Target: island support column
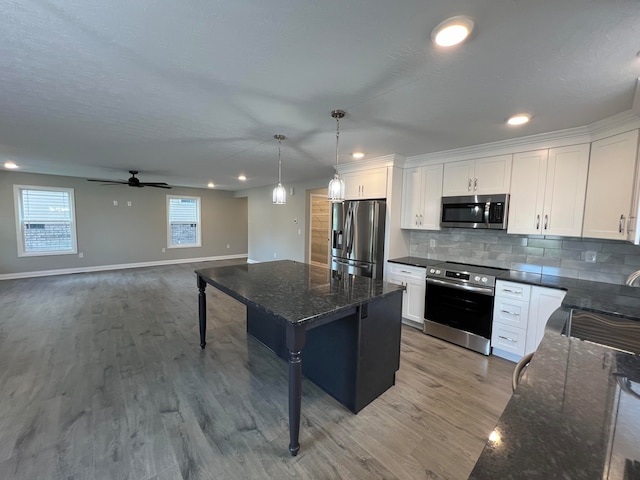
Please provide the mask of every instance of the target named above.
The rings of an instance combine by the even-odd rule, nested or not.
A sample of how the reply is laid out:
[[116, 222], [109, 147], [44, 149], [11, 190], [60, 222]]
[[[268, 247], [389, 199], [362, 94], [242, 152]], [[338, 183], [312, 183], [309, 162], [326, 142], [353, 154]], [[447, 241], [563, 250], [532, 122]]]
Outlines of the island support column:
[[302, 356], [301, 352], [305, 343], [306, 331], [305, 327], [296, 327], [292, 325], [288, 325], [286, 331], [286, 342], [289, 353], [289, 377], [288, 381], [289, 393], [289, 421], [290, 439], [289, 450], [292, 456], [296, 456], [300, 448], [299, 435], [301, 416], [302, 371]]
[[206, 296], [205, 291], [207, 283], [199, 274], [197, 277], [197, 284], [199, 292], [199, 300], [198, 304], [199, 310], [199, 319], [200, 341], [200, 345], [203, 350], [206, 344]]

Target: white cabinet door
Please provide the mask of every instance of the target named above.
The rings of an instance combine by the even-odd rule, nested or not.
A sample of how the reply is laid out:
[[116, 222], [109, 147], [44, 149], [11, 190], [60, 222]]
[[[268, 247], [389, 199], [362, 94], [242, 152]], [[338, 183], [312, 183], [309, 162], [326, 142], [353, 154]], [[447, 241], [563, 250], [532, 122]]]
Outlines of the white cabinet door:
[[441, 208], [441, 201], [443, 185], [443, 164], [437, 164], [423, 167], [423, 216], [421, 219], [421, 228], [427, 230], [440, 230]]
[[531, 293], [531, 297], [529, 311], [529, 325], [527, 331], [526, 353], [534, 352], [538, 348], [539, 344], [543, 337], [548, 320], [555, 310], [561, 306], [562, 301], [566, 295], [566, 291], [552, 288], [533, 286]]
[[362, 173], [362, 184], [361, 197], [371, 199], [386, 198], [387, 190], [387, 168], [378, 168], [380, 169], [367, 170]]
[[582, 236], [592, 238], [625, 240], [627, 236], [627, 224], [635, 214], [630, 214], [633, 194], [638, 146], [638, 129], [591, 143], [591, 148], [583, 228]]
[[468, 161], [452, 162], [444, 165], [443, 188], [442, 186], [443, 196], [449, 196], [472, 195], [473, 183], [475, 164], [474, 160]]
[[354, 173], [343, 174], [342, 178], [345, 183], [345, 199], [350, 200], [356, 200], [361, 198], [361, 194], [362, 184], [360, 177], [361, 173], [358, 172]]
[[513, 158], [510, 201], [509, 208], [507, 233], [516, 234], [537, 234], [541, 233], [544, 202], [544, 197], [548, 159], [548, 150], [542, 150], [515, 154]]
[[414, 229], [420, 228], [420, 216], [424, 214], [423, 209], [423, 176], [424, 174], [423, 167], [416, 167], [405, 170], [403, 176], [402, 206], [401, 221], [401, 228]]
[[589, 144], [580, 145], [550, 149], [545, 191], [544, 210], [541, 233], [551, 235], [580, 237], [582, 233], [582, 226], [588, 169], [589, 155]]
[[403, 311], [405, 318], [422, 325], [424, 322], [426, 286], [425, 278], [419, 279], [412, 277], [407, 277], [406, 280], [407, 294], [405, 298], [406, 302], [406, 311], [403, 304]]
[[425, 230], [440, 230], [440, 217], [442, 188], [443, 164], [406, 169], [403, 178], [403, 200], [402, 207], [401, 228]]
[[512, 155], [502, 155], [475, 160], [475, 171], [473, 183], [473, 190], [472, 194], [500, 194], [509, 193], [511, 180]]

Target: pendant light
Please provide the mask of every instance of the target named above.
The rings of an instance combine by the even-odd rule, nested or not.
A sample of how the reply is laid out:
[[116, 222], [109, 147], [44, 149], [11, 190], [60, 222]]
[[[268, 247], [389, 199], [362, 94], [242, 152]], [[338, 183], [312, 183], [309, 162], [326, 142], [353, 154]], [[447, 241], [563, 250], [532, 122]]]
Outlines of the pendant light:
[[286, 189], [282, 186], [281, 181], [281, 141], [285, 139], [286, 137], [280, 134], [276, 134], [274, 137], [278, 142], [278, 185], [274, 188], [273, 193], [273, 204], [286, 204]]
[[345, 112], [341, 110], [335, 110], [331, 112], [331, 116], [336, 119], [336, 162], [334, 178], [329, 182], [328, 191], [328, 200], [333, 203], [342, 203], [345, 199], [345, 184], [338, 172], [339, 156], [339, 120], [345, 116]]

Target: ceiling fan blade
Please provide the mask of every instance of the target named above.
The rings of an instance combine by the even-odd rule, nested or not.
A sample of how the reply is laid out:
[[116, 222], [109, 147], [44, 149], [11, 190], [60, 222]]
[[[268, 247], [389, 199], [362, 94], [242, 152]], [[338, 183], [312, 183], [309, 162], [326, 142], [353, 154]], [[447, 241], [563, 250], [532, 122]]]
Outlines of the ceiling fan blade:
[[168, 185], [166, 182], [140, 182], [141, 185], [149, 186]]
[[95, 182], [99, 182], [107, 184], [128, 184], [128, 182], [126, 181], [109, 180], [99, 179], [87, 179], [88, 181]]
[[139, 186], [147, 186], [151, 187], [167, 189], [171, 189], [173, 187], [166, 185], [168, 184], [144, 184]]

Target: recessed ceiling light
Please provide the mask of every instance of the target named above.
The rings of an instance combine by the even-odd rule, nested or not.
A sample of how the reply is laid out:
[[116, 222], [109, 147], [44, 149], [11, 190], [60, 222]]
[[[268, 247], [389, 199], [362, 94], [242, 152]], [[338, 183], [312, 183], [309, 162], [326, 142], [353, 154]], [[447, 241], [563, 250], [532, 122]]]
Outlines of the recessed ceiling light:
[[473, 20], [467, 16], [454, 16], [442, 22], [433, 29], [432, 34], [432, 41], [440, 46], [447, 47], [459, 44], [467, 38], [473, 30], [474, 24]]
[[17, 164], [16, 164], [12, 161], [7, 161], [4, 163], [4, 167], [8, 169], [16, 169], [18, 168]]
[[507, 120], [507, 124], [514, 126], [516, 126], [524, 124], [529, 122], [531, 118], [531, 115], [527, 114], [516, 114], [511, 117]]
[[246, 181], [246, 179], [247, 179], [245, 175], [242, 174], [238, 176], [238, 180], [242, 181]]
[[214, 186], [215, 186], [213, 182], [210, 182], [206, 185], [210, 188], [214, 188]]
[[362, 152], [354, 152], [353, 154], [352, 152], [352, 157], [356, 159], [360, 159], [364, 157], [366, 155]]

